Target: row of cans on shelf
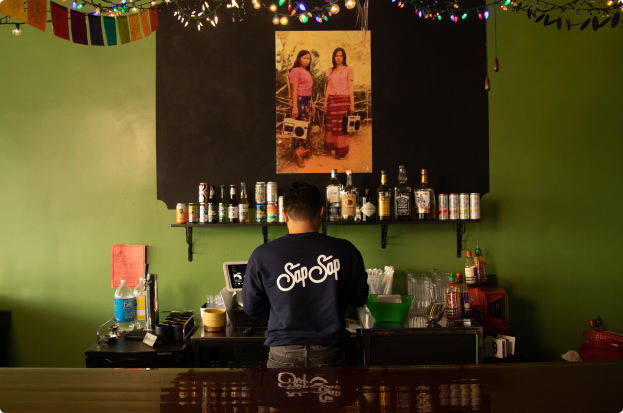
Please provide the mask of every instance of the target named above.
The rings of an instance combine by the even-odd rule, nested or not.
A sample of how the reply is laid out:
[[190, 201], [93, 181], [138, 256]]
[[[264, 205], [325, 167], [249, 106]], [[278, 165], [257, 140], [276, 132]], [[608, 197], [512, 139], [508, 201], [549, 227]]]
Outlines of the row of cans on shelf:
[[459, 193], [461, 194], [453, 193], [449, 194], [438, 194], [438, 220], [453, 220], [480, 219], [480, 193]]

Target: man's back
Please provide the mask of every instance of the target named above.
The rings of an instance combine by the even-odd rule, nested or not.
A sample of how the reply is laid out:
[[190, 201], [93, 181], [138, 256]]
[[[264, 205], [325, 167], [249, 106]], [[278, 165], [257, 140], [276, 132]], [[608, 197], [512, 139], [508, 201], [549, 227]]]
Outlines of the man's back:
[[367, 279], [361, 254], [349, 241], [330, 237], [314, 232], [290, 234], [256, 248], [249, 261], [242, 294], [246, 313], [255, 317], [270, 316], [265, 345], [270, 346], [283, 346], [301, 344], [312, 344], [326, 346], [340, 345], [349, 336], [343, 324], [347, 305], [362, 306], [366, 302], [368, 295]]

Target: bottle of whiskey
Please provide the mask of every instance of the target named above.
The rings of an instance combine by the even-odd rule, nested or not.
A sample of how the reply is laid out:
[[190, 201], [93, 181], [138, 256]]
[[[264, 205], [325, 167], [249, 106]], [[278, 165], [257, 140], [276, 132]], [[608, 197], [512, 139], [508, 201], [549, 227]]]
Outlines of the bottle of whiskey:
[[377, 209], [375, 205], [375, 197], [370, 195], [370, 190], [365, 188], [365, 193], [361, 199], [361, 214], [362, 222], [376, 222]]
[[354, 221], [356, 216], [356, 209], [359, 199], [359, 195], [358, 190], [352, 183], [352, 170], [346, 170], [347, 179], [346, 184], [341, 191], [341, 215], [343, 221]]
[[225, 185], [221, 185], [220, 188], [220, 199], [218, 209], [218, 222], [222, 224], [223, 223], [229, 223], [228, 214], [228, 202], [226, 198], [225, 191]]
[[407, 177], [406, 168], [402, 164], [399, 168], [399, 175], [398, 179], [399, 183], [394, 189], [394, 211], [396, 220], [411, 220], [412, 216], [412, 202], [411, 198], [412, 188], [407, 183]]
[[378, 207], [378, 221], [386, 221], [391, 220], [391, 213], [390, 209], [391, 201], [391, 188], [386, 185], [387, 181], [387, 176], [385, 170], [381, 170], [381, 186], [377, 189]]
[[240, 199], [238, 207], [238, 213], [239, 223], [249, 223], [249, 202], [247, 198], [246, 184], [242, 181], [241, 186], [240, 195]]
[[326, 187], [326, 213], [327, 221], [340, 221], [341, 213], [341, 196], [340, 196], [343, 186], [337, 178], [337, 169], [331, 169], [331, 178], [329, 182]]
[[211, 184], [208, 202], [208, 223], [213, 224], [218, 223], [218, 205], [216, 199], [215, 190], [215, 186]]
[[414, 189], [415, 201], [415, 220], [430, 220], [435, 219], [435, 193], [433, 188], [428, 184], [427, 175], [427, 169], [421, 169], [421, 182], [419, 186]]
[[230, 223], [239, 223], [239, 214], [238, 201], [236, 197], [236, 190], [235, 185], [230, 185], [230, 198], [228, 208], [228, 218]]

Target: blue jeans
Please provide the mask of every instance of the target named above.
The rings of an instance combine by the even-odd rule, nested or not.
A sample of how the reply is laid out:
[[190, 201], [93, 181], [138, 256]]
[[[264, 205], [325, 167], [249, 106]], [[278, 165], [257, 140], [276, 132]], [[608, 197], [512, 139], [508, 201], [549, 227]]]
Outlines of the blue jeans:
[[343, 347], [334, 347], [315, 345], [290, 345], [288, 346], [279, 346], [271, 347], [267, 364], [267, 368], [288, 368], [311, 367], [333, 367], [346, 366], [345, 356]]

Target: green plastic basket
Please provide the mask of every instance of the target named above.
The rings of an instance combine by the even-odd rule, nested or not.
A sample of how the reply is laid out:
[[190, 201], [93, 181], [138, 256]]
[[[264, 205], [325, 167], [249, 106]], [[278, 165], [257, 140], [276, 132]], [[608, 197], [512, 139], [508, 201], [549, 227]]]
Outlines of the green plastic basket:
[[407, 313], [414, 298], [414, 295], [402, 295], [401, 297], [402, 303], [377, 303], [378, 294], [371, 294], [368, 299], [366, 305], [370, 311], [375, 320], [375, 321], [390, 322], [402, 322]]

